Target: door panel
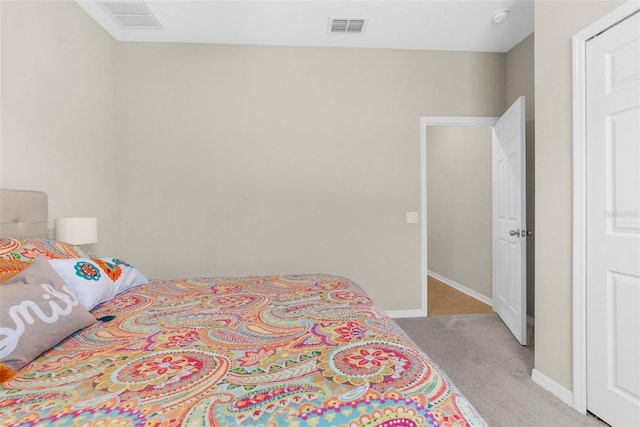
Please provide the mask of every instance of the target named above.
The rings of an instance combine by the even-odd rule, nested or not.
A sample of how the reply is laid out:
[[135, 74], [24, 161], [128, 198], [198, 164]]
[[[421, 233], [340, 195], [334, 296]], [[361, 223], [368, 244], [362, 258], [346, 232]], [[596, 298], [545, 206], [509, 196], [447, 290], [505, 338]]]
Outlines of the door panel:
[[526, 345], [527, 336], [526, 331], [526, 235], [525, 231], [526, 227], [525, 130], [525, 97], [520, 97], [497, 121], [494, 127], [493, 160], [494, 176], [494, 224], [493, 228], [494, 268], [494, 282], [493, 287], [494, 309], [521, 344]]
[[613, 426], [640, 426], [640, 16], [634, 15], [587, 42], [587, 108], [586, 162], [587, 166], [586, 234], [587, 364], [587, 409]]

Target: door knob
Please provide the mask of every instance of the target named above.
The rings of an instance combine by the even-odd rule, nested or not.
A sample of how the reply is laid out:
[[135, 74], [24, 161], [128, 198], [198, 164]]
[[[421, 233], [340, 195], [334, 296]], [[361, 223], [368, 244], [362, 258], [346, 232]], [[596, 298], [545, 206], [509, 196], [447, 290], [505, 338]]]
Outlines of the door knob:
[[518, 236], [519, 238], [520, 234], [520, 230], [510, 230], [509, 233], [510, 236]]

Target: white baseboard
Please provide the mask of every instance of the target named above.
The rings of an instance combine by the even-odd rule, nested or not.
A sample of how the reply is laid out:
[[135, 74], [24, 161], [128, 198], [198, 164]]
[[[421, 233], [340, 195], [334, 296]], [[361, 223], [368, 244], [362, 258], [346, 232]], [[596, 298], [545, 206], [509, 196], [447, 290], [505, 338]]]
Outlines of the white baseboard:
[[461, 292], [466, 294], [480, 301], [493, 307], [493, 302], [492, 298], [490, 298], [480, 293], [465, 286], [443, 276], [437, 273], [427, 270], [428, 274], [438, 280], [456, 289]]
[[420, 309], [416, 309], [412, 310], [389, 310], [384, 312], [390, 317], [393, 318], [405, 318], [422, 317], [426, 317], [425, 311]]
[[574, 406], [574, 398], [573, 393], [539, 371], [533, 368], [531, 377], [532, 381], [541, 387], [546, 390], [559, 399], [564, 403], [573, 408]]

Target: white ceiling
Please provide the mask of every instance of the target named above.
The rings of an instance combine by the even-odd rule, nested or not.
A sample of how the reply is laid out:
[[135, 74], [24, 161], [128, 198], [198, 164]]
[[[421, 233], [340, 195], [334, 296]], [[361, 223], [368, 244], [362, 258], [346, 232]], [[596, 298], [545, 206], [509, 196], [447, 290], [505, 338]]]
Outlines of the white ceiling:
[[[408, 49], [495, 52], [506, 52], [533, 32], [533, 0], [420, 0], [416, 1], [392, 0], [381, 1], [353, 0], [314, 1], [310, 0], [277, 1], [261, 0], [256, 1], [236, 0], [229, 1], [209, 0], [149, 0], [145, 2], [162, 26], [162, 29], [139, 29], [123, 28], [98, 0], [76, 0], [78, 4], [118, 41], [141, 41], [257, 45]], [[329, 34], [328, 29], [329, 17], [368, 17], [364, 34]], [[493, 14], [500, 9], [510, 9], [508, 19], [498, 25], [492, 21]]]

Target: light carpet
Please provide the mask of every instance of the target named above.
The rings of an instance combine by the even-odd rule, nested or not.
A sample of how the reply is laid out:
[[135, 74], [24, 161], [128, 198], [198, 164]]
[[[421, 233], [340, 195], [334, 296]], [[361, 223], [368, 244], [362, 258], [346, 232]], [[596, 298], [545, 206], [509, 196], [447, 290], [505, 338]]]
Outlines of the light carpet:
[[490, 426], [502, 427], [533, 426], [537, 427], [576, 426], [607, 426], [592, 416], [582, 415], [530, 380], [534, 361], [533, 346], [521, 347], [496, 314], [438, 316], [423, 318], [395, 319], [398, 324], [426, 354], [443, 369], [462, 393], [478, 411]]

